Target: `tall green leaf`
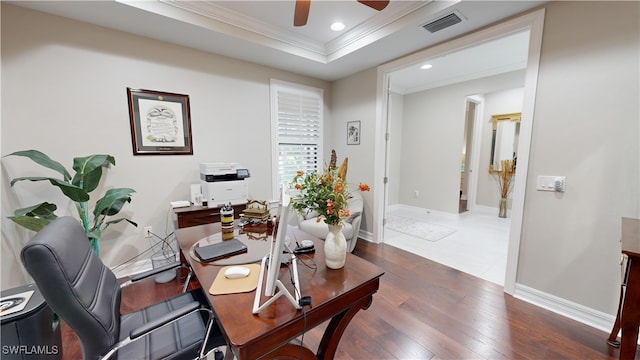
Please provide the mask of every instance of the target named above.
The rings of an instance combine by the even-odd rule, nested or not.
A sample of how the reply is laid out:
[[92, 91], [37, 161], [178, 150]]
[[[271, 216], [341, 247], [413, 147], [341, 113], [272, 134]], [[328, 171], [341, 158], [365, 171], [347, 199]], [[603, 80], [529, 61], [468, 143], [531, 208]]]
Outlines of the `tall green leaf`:
[[8, 217], [8, 218], [24, 228], [37, 232], [48, 225], [52, 220], [39, 218], [28, 216], [22, 216], [18, 217], [14, 216], [15, 217]]
[[[115, 160], [113, 156], [107, 155], [90, 155], [90, 156], [74, 158], [73, 168], [76, 172], [73, 183], [79, 187], [81, 182], [84, 188], [89, 192], [93, 191], [98, 186], [102, 173], [101, 167], [108, 167], [112, 164], [115, 165]], [[93, 172], [97, 169], [100, 169], [98, 173]]]
[[92, 171], [86, 174], [82, 174], [76, 173], [73, 178], [72, 184], [76, 186], [81, 187], [87, 191], [87, 192], [91, 192], [96, 189], [99, 184], [100, 180], [102, 176], [102, 167], [97, 167]]
[[54, 212], [57, 208], [57, 205], [46, 202], [44, 202], [39, 204], [24, 208], [18, 209], [14, 211], [14, 216], [8, 218], [21, 226], [33, 231], [39, 231], [51, 222], [57, 218]]
[[53, 220], [58, 217], [54, 213], [57, 208], [55, 204], [44, 202], [39, 204], [24, 208], [18, 209], [14, 211], [14, 216], [18, 217], [23, 216], [29, 216], [36, 217]]
[[61, 189], [64, 194], [72, 200], [76, 202], [84, 202], [89, 200], [89, 196], [86, 190], [59, 179], [44, 177], [23, 177], [17, 178], [11, 180], [11, 187], [17, 182], [26, 180], [33, 181], [49, 181], [53, 185]]
[[23, 151], [17, 151], [5, 156], [23, 156], [29, 158], [33, 161], [45, 167], [56, 171], [62, 175], [64, 179], [68, 181], [71, 177], [67, 170], [58, 162], [52, 159], [45, 154], [37, 150], [27, 150]]
[[104, 196], [96, 202], [95, 208], [93, 213], [96, 218], [101, 215], [110, 216], [117, 214], [121, 210], [125, 203], [131, 201], [131, 194], [135, 192], [135, 190], [128, 188], [116, 188], [107, 190]]

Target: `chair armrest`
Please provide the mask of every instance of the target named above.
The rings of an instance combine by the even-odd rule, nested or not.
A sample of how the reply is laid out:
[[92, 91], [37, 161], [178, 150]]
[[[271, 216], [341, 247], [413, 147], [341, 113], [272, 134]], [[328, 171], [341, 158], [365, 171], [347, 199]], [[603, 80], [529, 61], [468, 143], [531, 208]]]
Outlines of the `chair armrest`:
[[[128, 337], [120, 341], [111, 348], [104, 356], [100, 357], [100, 360], [107, 360], [112, 358], [119, 349], [139, 339], [139, 338], [147, 335], [161, 327], [179, 319], [192, 313], [195, 311], [199, 311], [203, 310], [208, 312], [210, 317], [210, 325], [213, 321], [213, 315], [211, 310], [201, 308], [201, 304], [197, 301], [193, 301], [184, 306], [139, 327], [131, 330]], [[204, 341], [201, 353], [202, 354], [206, 340]]]
[[171, 269], [179, 267], [184, 265], [179, 261], [173, 262], [154, 269], [147, 271], [141, 273], [133, 276], [127, 281], [121, 284], [120, 287], [123, 288], [132, 284], [136, 282], [158, 274]]
[[353, 232], [353, 236], [350, 241], [348, 245], [348, 249], [347, 250], [352, 253], [355, 248], [358, 238], [362, 220], [362, 214], [361, 214], [355, 218], [352, 222]]
[[188, 314], [199, 309], [200, 303], [196, 301], [190, 303], [179, 309], [175, 310], [156, 319], [138, 328], [132, 329], [129, 334], [129, 339], [134, 340], [141, 336], [143, 336], [152, 331], [171, 322]]

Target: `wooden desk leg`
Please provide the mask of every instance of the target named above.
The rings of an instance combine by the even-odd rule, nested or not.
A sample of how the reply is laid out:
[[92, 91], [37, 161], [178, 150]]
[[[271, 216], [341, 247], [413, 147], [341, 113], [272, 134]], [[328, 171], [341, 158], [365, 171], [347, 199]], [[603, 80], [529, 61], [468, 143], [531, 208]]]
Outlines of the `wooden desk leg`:
[[360, 309], [366, 310], [372, 304], [372, 294], [355, 303], [348, 309], [333, 317], [327, 327], [318, 348], [317, 357], [319, 359], [333, 359], [339, 342], [344, 331], [351, 320]]
[[629, 259], [630, 265], [622, 313], [621, 324], [622, 331], [620, 353], [620, 359], [625, 360], [635, 359], [640, 321], [640, 261]]
[[620, 296], [617, 314], [613, 327], [607, 341], [608, 344], [615, 347], [620, 347], [620, 341], [617, 340], [618, 333], [620, 329], [621, 325], [621, 317], [624, 298], [624, 290], [625, 286], [621, 284]]

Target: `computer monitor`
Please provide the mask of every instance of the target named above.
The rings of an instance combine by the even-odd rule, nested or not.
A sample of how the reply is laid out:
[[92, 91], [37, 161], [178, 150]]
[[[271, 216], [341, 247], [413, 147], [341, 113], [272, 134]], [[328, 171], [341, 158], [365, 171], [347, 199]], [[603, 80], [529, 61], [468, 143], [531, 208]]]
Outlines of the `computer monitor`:
[[[298, 310], [302, 307], [299, 304], [299, 293], [297, 265], [295, 255], [289, 254], [291, 258], [291, 268], [295, 295], [295, 299], [278, 278], [280, 272], [281, 258], [285, 248], [289, 213], [290, 195], [284, 186], [281, 192], [279, 208], [277, 216], [278, 224], [276, 231], [273, 235], [270, 251], [262, 260], [260, 273], [254, 301], [253, 313], [256, 314], [269, 305], [284, 294]], [[259, 305], [262, 294], [262, 286], [265, 276], [265, 268], [266, 270], [266, 282], [264, 288], [264, 296], [270, 298], [263, 305]]]

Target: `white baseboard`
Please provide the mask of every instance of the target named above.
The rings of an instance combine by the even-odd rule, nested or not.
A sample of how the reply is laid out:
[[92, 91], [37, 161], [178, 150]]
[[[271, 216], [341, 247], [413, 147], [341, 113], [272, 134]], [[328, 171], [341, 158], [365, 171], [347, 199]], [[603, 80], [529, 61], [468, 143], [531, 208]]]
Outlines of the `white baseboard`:
[[116, 269], [112, 269], [117, 279], [128, 277], [145, 271], [152, 270], [153, 267], [151, 259], [144, 259], [135, 262], [124, 265]]
[[403, 204], [395, 204], [386, 208], [387, 213], [397, 210], [401, 210], [404, 212], [411, 214], [415, 214], [416, 216], [420, 216], [426, 214], [431, 214], [445, 217], [449, 217], [455, 219], [459, 218], [459, 213], [450, 213], [431, 209], [423, 208], [411, 205]]
[[496, 207], [491, 207], [480, 205], [475, 205], [472, 211], [475, 212], [485, 214], [490, 214], [494, 215], [498, 214], [499, 209]]
[[615, 316], [608, 314], [599, 311], [567, 300], [517, 283], [515, 287], [514, 297], [551, 311], [608, 333], [610, 332], [615, 321]]
[[373, 234], [370, 232], [362, 230], [360, 230], [358, 234], [358, 238], [368, 241], [373, 243]]

